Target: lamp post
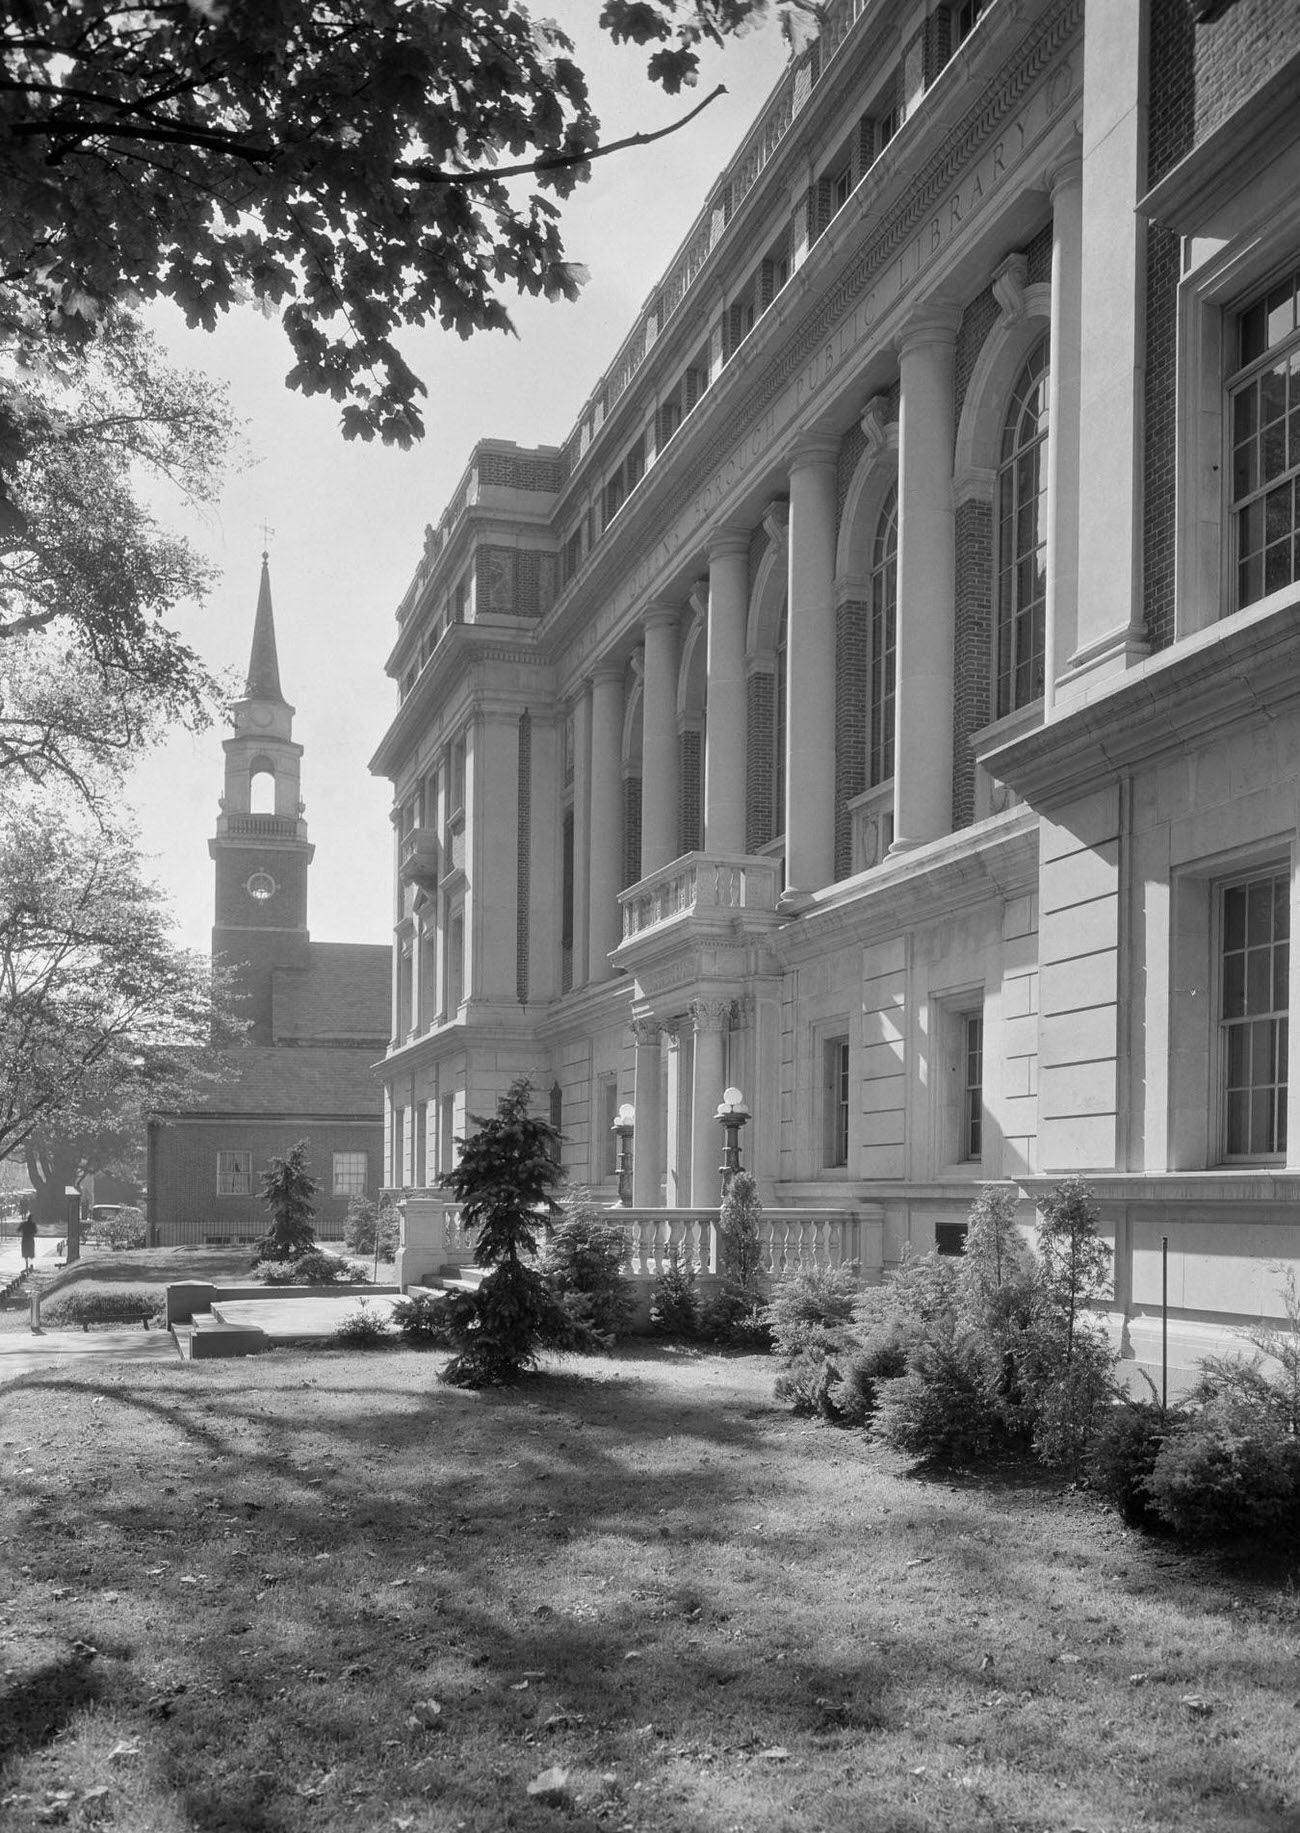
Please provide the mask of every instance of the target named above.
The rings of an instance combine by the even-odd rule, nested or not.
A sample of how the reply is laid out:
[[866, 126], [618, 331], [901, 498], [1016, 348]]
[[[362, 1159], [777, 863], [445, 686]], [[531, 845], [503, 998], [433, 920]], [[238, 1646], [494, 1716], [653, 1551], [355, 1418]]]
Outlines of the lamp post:
[[617, 1167], [619, 1203], [623, 1206], [630, 1206], [632, 1199], [632, 1163], [631, 1142], [635, 1128], [635, 1110], [631, 1104], [625, 1103], [619, 1108], [611, 1128], [618, 1140], [618, 1158]]
[[752, 1115], [739, 1088], [729, 1087], [724, 1090], [723, 1097], [715, 1116], [723, 1130], [723, 1162], [719, 1168], [722, 1180], [721, 1193], [724, 1201], [729, 1191], [733, 1179], [742, 1169], [740, 1146], [740, 1131]]

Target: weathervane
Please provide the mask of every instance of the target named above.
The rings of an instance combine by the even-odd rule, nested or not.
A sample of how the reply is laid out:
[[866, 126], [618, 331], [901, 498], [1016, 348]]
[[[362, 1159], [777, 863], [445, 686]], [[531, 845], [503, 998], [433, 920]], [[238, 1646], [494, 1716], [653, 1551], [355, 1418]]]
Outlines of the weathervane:
[[262, 560], [266, 561], [269, 557], [269, 541], [274, 535], [275, 531], [264, 518], [260, 526], [263, 540]]

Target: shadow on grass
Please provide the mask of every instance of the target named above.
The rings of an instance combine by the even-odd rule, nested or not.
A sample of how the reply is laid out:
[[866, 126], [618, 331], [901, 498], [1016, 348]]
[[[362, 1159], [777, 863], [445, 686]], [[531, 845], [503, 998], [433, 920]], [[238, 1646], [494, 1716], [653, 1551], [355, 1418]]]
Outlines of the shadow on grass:
[[76, 1713], [102, 1696], [102, 1686], [90, 1660], [76, 1655], [46, 1664], [0, 1693], [0, 1750], [8, 1757], [17, 1757], [42, 1749], [55, 1741]]

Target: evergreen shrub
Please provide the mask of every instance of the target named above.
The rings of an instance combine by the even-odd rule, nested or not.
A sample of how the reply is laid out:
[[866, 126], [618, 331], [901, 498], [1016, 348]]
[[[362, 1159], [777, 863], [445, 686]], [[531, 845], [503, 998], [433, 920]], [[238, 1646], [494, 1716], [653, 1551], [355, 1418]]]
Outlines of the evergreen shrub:
[[401, 1220], [397, 1210], [389, 1203], [378, 1204], [363, 1195], [355, 1195], [349, 1200], [344, 1227], [344, 1241], [349, 1251], [360, 1256], [376, 1257], [386, 1262], [393, 1261], [400, 1244]]
[[157, 1290], [142, 1289], [82, 1290], [74, 1288], [57, 1294], [42, 1306], [42, 1323], [47, 1326], [72, 1327], [79, 1325], [87, 1332], [91, 1325], [133, 1324], [143, 1323], [146, 1330], [151, 1322], [161, 1322], [165, 1302]]
[[370, 1349], [393, 1346], [396, 1340], [394, 1332], [383, 1312], [370, 1310], [368, 1300], [362, 1297], [357, 1308], [341, 1321], [335, 1333], [335, 1342], [340, 1347], [356, 1349]]
[[403, 1342], [410, 1348], [448, 1350], [453, 1344], [452, 1310], [454, 1301], [451, 1294], [424, 1293], [396, 1301], [391, 1312], [394, 1326]]
[[1172, 1410], [1167, 1414], [1156, 1401], [1124, 1401], [1114, 1406], [1094, 1438], [1086, 1471], [1092, 1487], [1115, 1506], [1130, 1527], [1153, 1528], [1164, 1525], [1153, 1506], [1148, 1484], [1164, 1441], [1184, 1423], [1184, 1414]]
[[255, 1246], [260, 1261], [291, 1261], [309, 1252], [315, 1247], [314, 1210], [313, 1198], [318, 1187], [309, 1170], [306, 1140], [297, 1142], [283, 1158], [273, 1157], [262, 1177], [261, 1197], [270, 1212], [271, 1223], [267, 1233]]
[[695, 1271], [678, 1250], [673, 1249], [665, 1268], [656, 1279], [650, 1304], [649, 1320], [652, 1333], [675, 1340], [693, 1340], [699, 1333], [699, 1296]]
[[575, 1191], [565, 1198], [559, 1219], [546, 1245], [541, 1261], [541, 1273], [591, 1349], [613, 1344], [626, 1331], [635, 1310], [635, 1299], [622, 1269], [626, 1251], [626, 1239], [622, 1226], [585, 1191]]
[[86, 1244], [117, 1251], [145, 1248], [148, 1241], [148, 1230], [145, 1215], [139, 1207], [125, 1206], [112, 1215], [91, 1223], [85, 1233]]
[[266, 1284], [281, 1286], [327, 1286], [343, 1284], [363, 1284], [369, 1282], [369, 1271], [361, 1264], [347, 1261], [322, 1249], [311, 1249], [292, 1258], [259, 1260], [253, 1268], [254, 1275]]

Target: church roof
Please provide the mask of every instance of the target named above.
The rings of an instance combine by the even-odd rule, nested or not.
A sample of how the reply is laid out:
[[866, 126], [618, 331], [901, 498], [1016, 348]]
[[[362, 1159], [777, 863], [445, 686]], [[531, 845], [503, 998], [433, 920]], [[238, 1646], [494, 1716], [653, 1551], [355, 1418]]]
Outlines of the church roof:
[[246, 698], [286, 704], [281, 690], [272, 606], [268, 556], [264, 551], [246, 690]]
[[366, 1049], [342, 1047], [284, 1047], [241, 1045], [226, 1053], [227, 1081], [206, 1090], [184, 1111], [166, 1110], [165, 1119], [210, 1118], [220, 1114], [258, 1117], [265, 1120], [381, 1117], [382, 1101], [373, 1055]]

